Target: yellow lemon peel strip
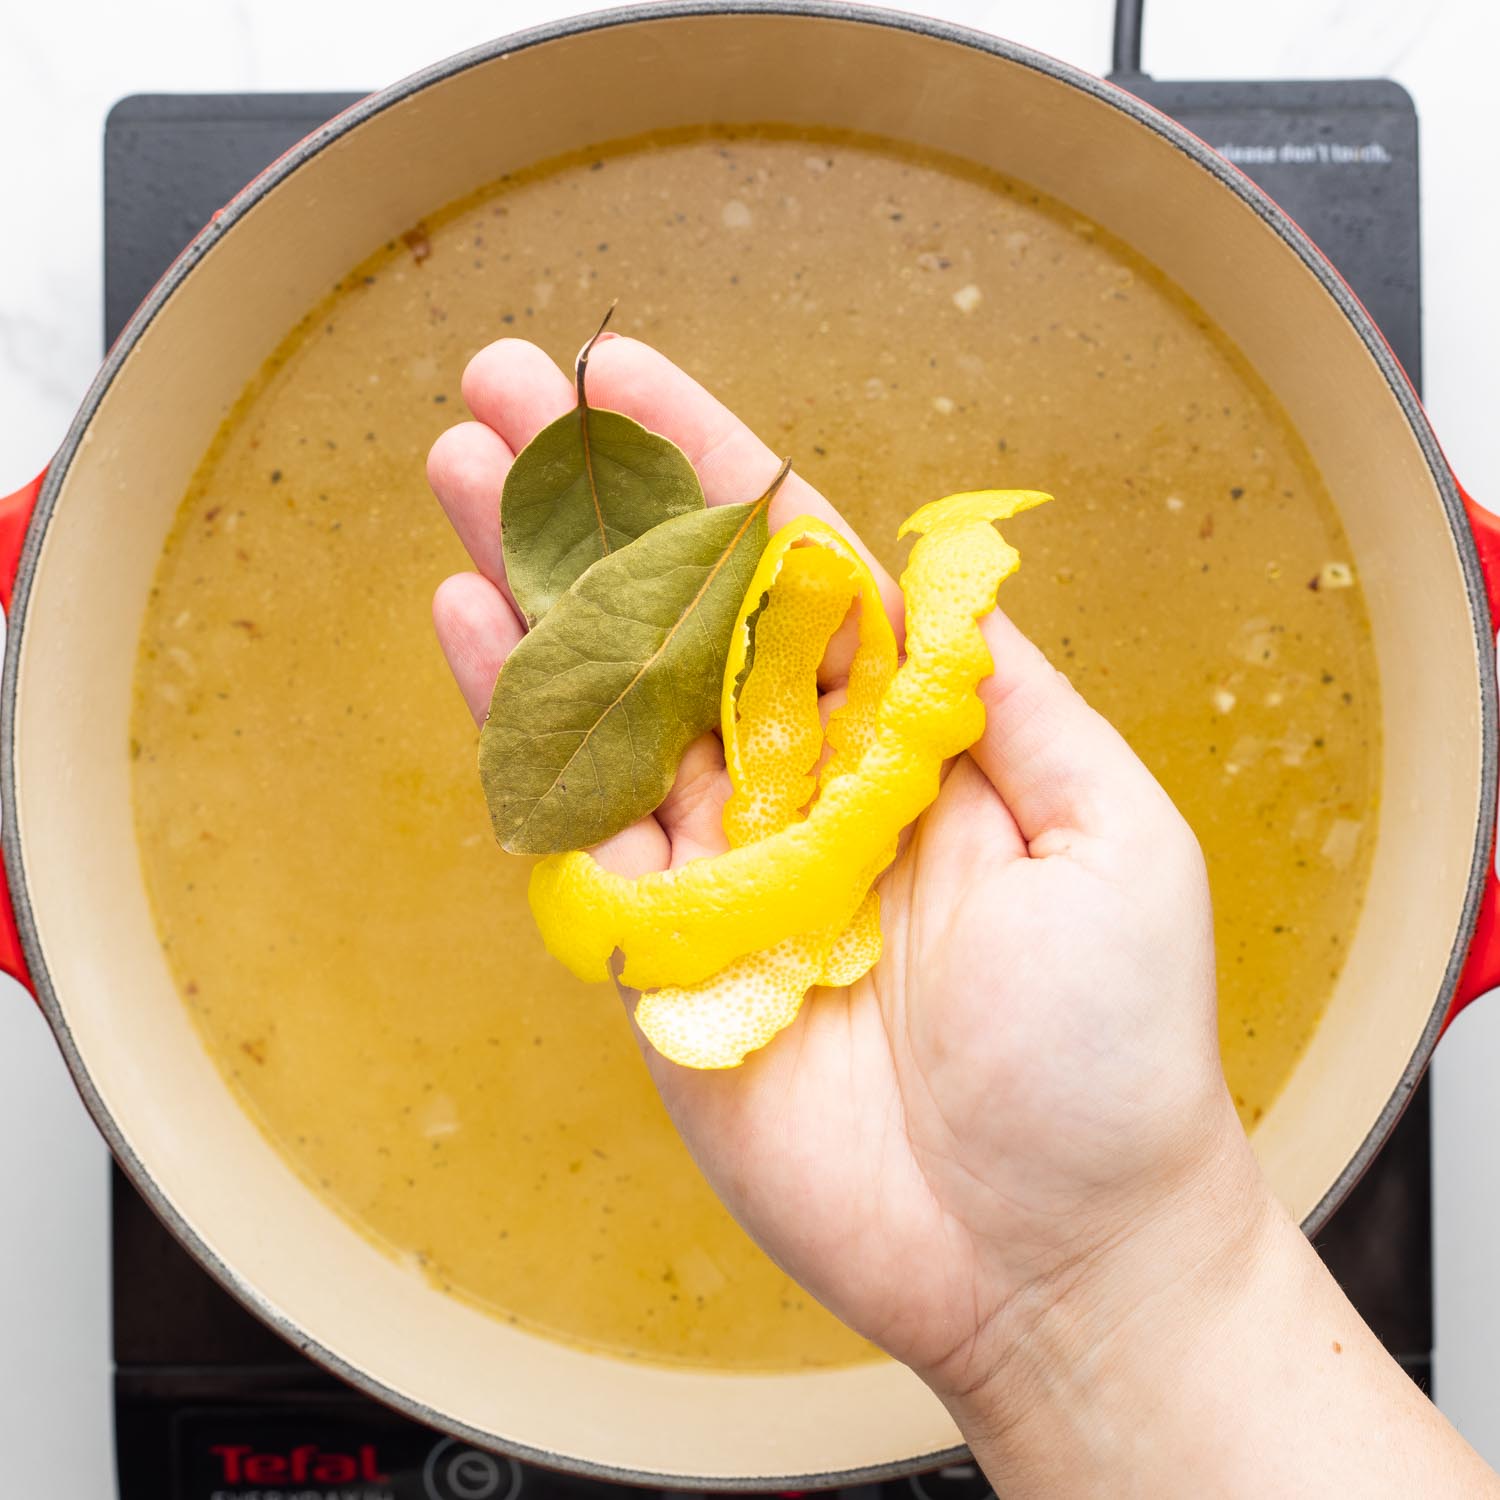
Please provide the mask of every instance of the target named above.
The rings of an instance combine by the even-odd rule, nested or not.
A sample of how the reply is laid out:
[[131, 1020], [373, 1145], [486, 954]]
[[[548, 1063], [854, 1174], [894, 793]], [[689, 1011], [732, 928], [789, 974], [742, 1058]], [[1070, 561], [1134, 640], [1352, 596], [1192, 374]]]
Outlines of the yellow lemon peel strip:
[[[732, 791], [723, 813], [725, 833], [733, 847], [750, 843], [782, 828], [800, 816], [815, 792], [817, 765], [825, 740], [818, 708], [817, 672], [829, 640], [849, 613], [855, 565], [863, 565], [822, 545], [796, 546], [809, 534], [795, 523], [777, 533], [762, 556], [733, 631], [725, 671], [721, 726]], [[754, 667], [745, 674], [754, 620]], [[886, 622], [891, 668], [895, 666], [895, 646]]]
[[[820, 776], [823, 785], [853, 769], [875, 733], [880, 697], [897, 669], [894, 635], [870, 570], [841, 533], [806, 516], [780, 530], [770, 541], [745, 596], [727, 651], [720, 723], [732, 790], [722, 818], [732, 848], [762, 839], [803, 817], [817, 785], [815, 773], [826, 739], [831, 755]], [[881, 944], [878, 894], [870, 889], [847, 928], [800, 935], [742, 957], [698, 985], [663, 987], [641, 996], [635, 1020], [656, 1050], [681, 1065], [703, 1068], [734, 1067], [794, 1019], [811, 985], [851, 985], [878, 961]], [[825, 732], [819, 709], [817, 673], [830, 640], [849, 614], [852, 602], [859, 608], [858, 636], [845, 702], [834, 711]]]
[[791, 937], [769, 949], [747, 954], [697, 986], [671, 986], [643, 994], [636, 1008], [636, 1021], [654, 1048], [674, 1063], [700, 1069], [736, 1067], [748, 1053], [761, 1047], [794, 1020], [810, 987], [821, 981], [821, 949], [827, 946], [805, 937]]
[[824, 956], [822, 970], [816, 982], [822, 986], [839, 987], [850, 985], [874, 967], [880, 956], [882, 947], [879, 893], [871, 888], [848, 926], [835, 939]]
[[[942, 764], [978, 739], [985, 716], [975, 688], [993, 667], [977, 624], [1020, 559], [991, 525], [1051, 498], [1035, 491], [985, 491], [953, 496], [920, 508], [900, 530], [920, 533], [900, 582], [907, 602], [907, 657], [893, 673], [883, 670], [877, 590], [856, 553], [821, 523], [805, 518], [778, 532], [751, 585], [732, 644], [725, 678], [726, 750], [737, 795], [745, 790], [744, 772], [765, 762], [779, 786], [774, 796], [741, 801], [742, 834], [786, 817], [789, 821], [718, 856], [631, 880], [605, 871], [585, 852], [551, 856], [534, 867], [531, 884], [532, 909], [549, 950], [582, 978], [606, 980], [611, 954], [624, 953], [623, 983], [659, 992], [641, 1001], [666, 1053], [698, 1067], [725, 1065], [700, 1059], [754, 1050], [790, 1020], [812, 982], [845, 983], [878, 941], [878, 911], [869, 888], [893, 855], [898, 834], [936, 797]], [[859, 562], [852, 572], [861, 602], [861, 641], [851, 676], [850, 710], [828, 726], [834, 753], [808, 811], [790, 801], [810, 780], [802, 748], [778, 761], [733, 722], [738, 680], [748, 653], [747, 624], [779, 572], [799, 542]], [[796, 562], [791, 576], [808, 585], [819, 583], [826, 564]], [[801, 731], [803, 721], [789, 708], [788, 724]], [[779, 687], [765, 701], [780, 703]]]

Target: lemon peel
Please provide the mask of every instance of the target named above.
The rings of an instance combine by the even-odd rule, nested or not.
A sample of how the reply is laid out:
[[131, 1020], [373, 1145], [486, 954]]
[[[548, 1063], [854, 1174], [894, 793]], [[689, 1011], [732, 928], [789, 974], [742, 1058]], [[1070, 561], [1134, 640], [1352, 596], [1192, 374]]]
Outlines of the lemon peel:
[[[645, 991], [636, 1018], [658, 1051], [691, 1067], [730, 1067], [790, 1023], [812, 984], [845, 985], [867, 972], [879, 954], [879, 907], [873, 883], [894, 855], [898, 835], [937, 795], [943, 762], [978, 740], [985, 718], [976, 687], [993, 666], [977, 624], [1020, 559], [992, 525], [1051, 498], [1037, 491], [976, 491], [923, 505], [897, 534], [920, 533], [900, 582], [907, 606], [906, 658], [900, 665], [875, 582], [857, 551], [827, 524], [806, 516], [777, 531], [756, 569], [737, 620], [725, 671], [721, 718], [732, 791], [724, 813], [728, 852], [632, 879], [608, 873], [584, 852], [550, 856], [534, 867], [530, 891], [532, 909], [547, 948], [583, 979], [607, 979], [612, 954], [624, 953], [623, 983]], [[820, 775], [816, 672], [827, 642], [857, 601], [860, 631], [845, 705], [834, 712], [825, 733], [831, 755]]]
[[[762, 839], [804, 816], [817, 787], [851, 771], [876, 731], [880, 697], [898, 667], [895, 639], [871, 572], [844, 536], [815, 518], [803, 517], [778, 531], [764, 552], [741, 607], [727, 653], [720, 721], [732, 791], [723, 812], [723, 827], [732, 848]], [[681, 1065], [702, 1068], [732, 1068], [793, 1021], [811, 985], [846, 987], [868, 972], [880, 956], [879, 896], [870, 889], [846, 928], [794, 936], [743, 957], [696, 985], [666, 986], [644, 995], [636, 1009], [636, 1022], [657, 1051]], [[857, 605], [858, 640], [845, 702], [822, 724], [817, 675], [829, 642]], [[880, 868], [890, 859], [894, 845], [876, 860]], [[819, 776], [825, 741], [831, 753]], [[863, 884], [871, 885], [879, 870], [874, 867]]]
[[[818, 709], [817, 671], [829, 641], [849, 611], [853, 571], [849, 559], [823, 545], [793, 546], [808, 533], [796, 524], [777, 533], [763, 554], [730, 638], [721, 706], [721, 727], [732, 790], [723, 812], [724, 831], [732, 846], [747, 844], [781, 829], [800, 815], [816, 789], [816, 772], [825, 737]], [[745, 672], [754, 621], [754, 670]], [[891, 664], [894, 669], [895, 647], [887, 622]]]

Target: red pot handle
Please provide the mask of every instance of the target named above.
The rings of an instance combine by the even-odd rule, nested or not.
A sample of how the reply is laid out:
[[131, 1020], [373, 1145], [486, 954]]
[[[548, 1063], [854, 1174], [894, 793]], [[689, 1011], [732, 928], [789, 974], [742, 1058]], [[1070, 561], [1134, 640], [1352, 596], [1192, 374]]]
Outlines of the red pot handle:
[[[0, 499], [0, 606], [9, 614], [24, 541], [45, 477], [45, 470], [30, 483], [11, 495]], [[24, 954], [4, 871], [0, 865], [0, 971], [17, 979], [30, 991], [35, 992]]]
[[[1445, 1029], [1464, 1008], [1481, 994], [1500, 986], [1500, 882], [1496, 875], [1495, 848], [1492, 842], [1473, 940], [1444, 1023]], [[1500, 620], [1500, 517], [1480, 505], [1459, 485], [1480, 562], [1491, 614], [1492, 629]]]
[[[1444, 1024], [1445, 1028], [1476, 997], [1500, 986], [1500, 881], [1496, 877], [1495, 852], [1492, 846], [1473, 939]], [[0, 606], [9, 611], [25, 538], [45, 477], [45, 470], [30, 483], [0, 501]], [[1500, 618], [1500, 517], [1477, 504], [1460, 486], [1481, 566], [1493, 622]], [[0, 867], [0, 970], [20, 981], [29, 990], [34, 991], [3, 869]]]

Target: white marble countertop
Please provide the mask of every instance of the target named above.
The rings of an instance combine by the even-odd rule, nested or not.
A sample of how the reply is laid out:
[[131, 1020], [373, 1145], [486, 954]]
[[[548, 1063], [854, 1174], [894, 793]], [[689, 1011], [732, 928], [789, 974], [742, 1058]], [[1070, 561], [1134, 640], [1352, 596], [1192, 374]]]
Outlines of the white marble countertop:
[[[69, 4], [5, 6], [0, 26], [0, 493], [20, 485], [47, 462], [101, 355], [101, 131], [107, 107], [122, 94], [156, 91], [369, 89], [493, 35], [583, 8], [539, 0], [452, 0], [429, 6], [373, 0], [357, 9], [292, 0], [75, 0]], [[1160, 78], [1394, 76], [1413, 93], [1421, 118], [1427, 404], [1456, 469], [1473, 492], [1500, 508], [1500, 450], [1495, 413], [1500, 304], [1494, 269], [1500, 230], [1493, 99], [1500, 52], [1500, 8], [1485, 0], [1148, 0], [1144, 66]], [[0, 1442], [7, 1495], [98, 1498], [114, 1493], [109, 1381], [105, 1158], [34, 1008], [6, 981], [0, 991], [0, 1187], [8, 1225], [0, 1255]], [[1500, 996], [1467, 1012], [1443, 1044], [1435, 1068], [1437, 1400], [1493, 1463], [1500, 1460], [1500, 1027]], [[932, 0], [915, 8], [1006, 35], [1101, 72], [1107, 67], [1112, 0]]]

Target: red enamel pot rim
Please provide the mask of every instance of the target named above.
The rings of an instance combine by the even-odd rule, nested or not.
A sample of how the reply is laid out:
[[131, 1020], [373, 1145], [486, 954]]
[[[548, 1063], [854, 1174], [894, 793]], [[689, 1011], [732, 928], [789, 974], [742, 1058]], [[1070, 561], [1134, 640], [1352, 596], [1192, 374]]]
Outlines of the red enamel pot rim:
[[[482, 1444], [488, 1440], [376, 1381], [314, 1341], [267, 1304], [255, 1288], [215, 1256], [157, 1187], [147, 1166], [135, 1155], [92, 1083], [51, 980], [33, 921], [16, 817], [16, 683], [38, 554], [63, 483], [100, 403], [147, 327], [208, 252], [267, 194], [319, 153], [378, 114], [479, 64], [580, 33], [682, 18], [765, 14], [813, 18], [915, 33], [996, 56], [1089, 95], [1156, 133], [1248, 205], [1295, 253], [1353, 326], [1388, 384], [1422, 452], [1441, 501], [1462, 569], [1483, 696], [1480, 721], [1483, 790], [1459, 932], [1425, 1028], [1390, 1098], [1359, 1149], [1303, 1224], [1310, 1233], [1318, 1230], [1367, 1168], [1410, 1100], [1445, 1025], [1462, 1005], [1500, 978], [1500, 941], [1495, 932], [1494, 832], [1497, 774], [1495, 639], [1485, 572], [1500, 573], [1500, 530], [1465, 499], [1414, 392], [1381, 334], [1337, 272], [1286, 214], [1240, 171], [1181, 126], [1114, 84], [1019, 45], [946, 22], [858, 5], [787, 0], [722, 4], [671, 0], [567, 19], [488, 43], [444, 60], [364, 99], [299, 143], [251, 183], [199, 233], [138, 309], [103, 363], [45, 477], [0, 506], [0, 594], [10, 615], [0, 699], [0, 842], [16, 920], [11, 952], [0, 930], [0, 964], [27, 976], [90, 1112], [132, 1181], [175, 1234], [228, 1290], [303, 1352], [388, 1405]], [[518, 1457], [616, 1481], [657, 1484], [660, 1477], [561, 1459], [555, 1454], [514, 1449]], [[909, 1471], [910, 1464], [841, 1473], [785, 1476], [779, 1485], [789, 1489], [870, 1481]], [[764, 1489], [768, 1482], [708, 1478], [698, 1486], [709, 1490]], [[937, 1463], [955, 1455], [937, 1453], [920, 1461]], [[13, 597], [4, 597], [14, 571]]]

